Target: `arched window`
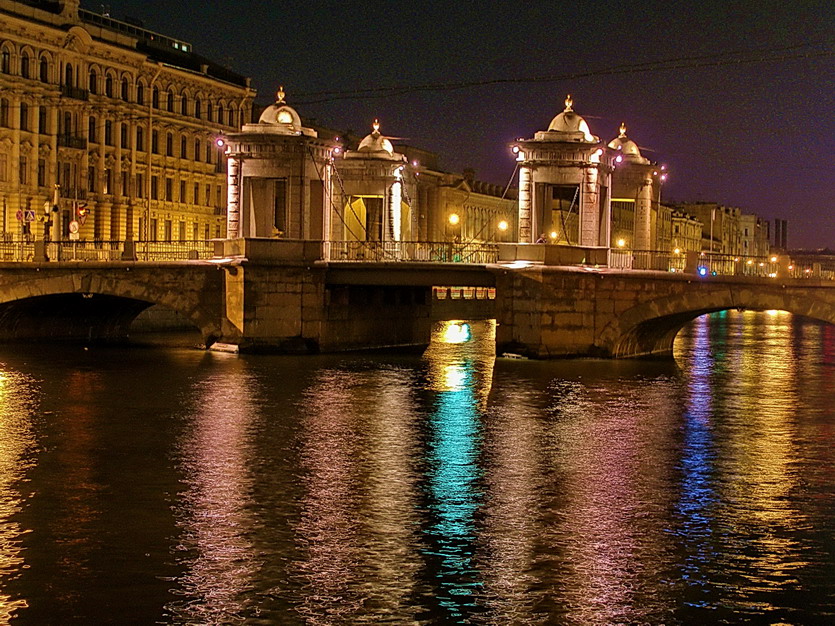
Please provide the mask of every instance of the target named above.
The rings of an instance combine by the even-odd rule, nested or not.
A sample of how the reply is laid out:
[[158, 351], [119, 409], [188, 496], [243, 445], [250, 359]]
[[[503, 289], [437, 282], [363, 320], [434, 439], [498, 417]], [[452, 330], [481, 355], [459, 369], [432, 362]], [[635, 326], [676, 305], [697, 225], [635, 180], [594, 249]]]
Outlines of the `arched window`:
[[65, 112], [63, 116], [63, 127], [62, 131], [65, 136], [71, 136], [73, 131], [72, 124], [72, 116], [70, 112]]
[[92, 143], [98, 143], [97, 136], [97, 118], [94, 116], [90, 116], [88, 122], [88, 141]]
[[21, 55], [21, 61], [20, 59], [21, 67], [21, 76], [26, 79], [30, 79], [30, 57], [28, 53], [24, 51]]
[[73, 65], [68, 63], [65, 67], [65, 73], [64, 84], [67, 86], [74, 86], [73, 75]]
[[234, 108], [230, 108], [229, 113], [229, 125], [233, 127], [236, 127], [237, 123], [237, 117], [236, 112]]
[[173, 134], [169, 131], [166, 136], [166, 156], [173, 156]]
[[48, 62], [47, 58], [44, 56], [40, 58], [39, 77], [41, 82], [47, 83], [49, 79], [49, 69]]
[[189, 104], [187, 95], [184, 91], [181, 95], [181, 109], [180, 111], [182, 115], [188, 115], [188, 108]]
[[194, 108], [194, 117], [199, 119], [201, 116], [202, 111], [201, 110], [201, 100], [198, 98], [195, 99]]
[[212, 101], [207, 101], [207, 106], [206, 104], [207, 111], [206, 113], [207, 117], [207, 121], [212, 122], [213, 122], [213, 106], [211, 102]]
[[107, 75], [105, 81], [105, 96], [113, 98], [113, 76]]
[[120, 82], [121, 99], [126, 102], [129, 101], [129, 85], [127, 77], [123, 77]]
[[181, 137], [180, 154], [180, 158], [187, 158], [187, 138], [184, 133]]
[[97, 85], [98, 77], [95, 69], [91, 69], [89, 73], [88, 87], [88, 91], [92, 94], [98, 94]]
[[144, 104], [144, 84], [138, 82], [136, 90], [136, 102], [139, 104]]
[[218, 124], [225, 125], [226, 121], [226, 112], [223, 103], [218, 102]]
[[4, 48], [0, 54], [0, 72], [7, 74], [11, 73], [11, 55], [9, 50]]
[[199, 161], [200, 157], [201, 145], [201, 143], [199, 139], [195, 139], [194, 144], [194, 159], [195, 161]]
[[157, 87], [154, 87], [152, 93], [152, 107], [155, 108], [159, 108], [159, 91]]
[[174, 94], [173, 92], [170, 88], [167, 93], [167, 109], [168, 111], [173, 113], [175, 109], [174, 106]]

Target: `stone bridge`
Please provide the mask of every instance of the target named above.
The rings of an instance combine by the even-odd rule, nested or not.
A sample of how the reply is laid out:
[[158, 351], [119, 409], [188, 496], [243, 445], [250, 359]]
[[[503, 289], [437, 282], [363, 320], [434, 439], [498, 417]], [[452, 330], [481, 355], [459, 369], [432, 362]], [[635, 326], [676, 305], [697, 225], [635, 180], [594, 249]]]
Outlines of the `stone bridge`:
[[835, 281], [736, 277], [706, 277], [664, 272], [570, 267], [384, 262], [324, 263], [313, 252], [290, 259], [258, 259], [258, 255], [228, 256], [207, 261], [0, 263], [0, 340], [71, 339], [90, 341], [124, 340], [136, 315], [155, 303], [177, 312], [200, 330], [206, 345], [227, 344], [239, 350], [293, 352], [331, 351], [428, 344], [433, 320], [460, 312], [463, 319], [482, 306], [477, 302], [445, 301], [441, 307], [433, 299], [433, 285], [495, 288], [496, 300], [484, 301], [485, 311], [497, 318], [497, 349], [541, 358], [578, 356], [623, 357], [671, 355], [674, 336], [685, 323], [701, 314], [732, 308], [784, 310], [835, 324]]

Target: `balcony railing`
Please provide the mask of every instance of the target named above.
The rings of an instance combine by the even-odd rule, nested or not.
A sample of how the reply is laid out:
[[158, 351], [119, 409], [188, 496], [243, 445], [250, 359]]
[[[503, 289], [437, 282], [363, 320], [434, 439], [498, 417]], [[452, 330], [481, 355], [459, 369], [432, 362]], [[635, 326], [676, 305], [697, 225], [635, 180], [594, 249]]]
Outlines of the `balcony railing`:
[[87, 139], [81, 136], [78, 136], [66, 134], [59, 134], [57, 138], [58, 146], [63, 147], [77, 149], [87, 149]]
[[64, 84], [61, 87], [61, 96], [67, 97], [79, 100], [87, 101], [89, 97], [89, 93], [88, 90], [73, 86]]
[[201, 240], [171, 241], [134, 241], [130, 242], [118, 241], [86, 240], [75, 241], [69, 240], [54, 241], [45, 245], [39, 241], [17, 238], [11, 239], [0, 240], [0, 262], [43, 261], [44, 250], [48, 259], [54, 261], [149, 261], [204, 260], [212, 258], [214, 254], [214, 246], [212, 241]]

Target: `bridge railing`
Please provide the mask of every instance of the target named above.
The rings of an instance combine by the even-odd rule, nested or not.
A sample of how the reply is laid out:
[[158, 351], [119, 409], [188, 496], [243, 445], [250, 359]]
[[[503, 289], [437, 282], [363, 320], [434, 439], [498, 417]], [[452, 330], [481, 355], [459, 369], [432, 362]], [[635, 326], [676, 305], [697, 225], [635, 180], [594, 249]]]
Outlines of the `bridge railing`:
[[0, 240], [0, 262], [53, 261], [115, 261], [124, 260], [157, 261], [209, 259], [214, 255], [213, 241], [201, 240], [141, 241], [63, 240], [46, 243], [23, 239]]
[[484, 264], [498, 262], [498, 248], [497, 244], [477, 243], [392, 241], [331, 241], [326, 243], [326, 254], [329, 261], [392, 261], [415, 262], [443, 262]]

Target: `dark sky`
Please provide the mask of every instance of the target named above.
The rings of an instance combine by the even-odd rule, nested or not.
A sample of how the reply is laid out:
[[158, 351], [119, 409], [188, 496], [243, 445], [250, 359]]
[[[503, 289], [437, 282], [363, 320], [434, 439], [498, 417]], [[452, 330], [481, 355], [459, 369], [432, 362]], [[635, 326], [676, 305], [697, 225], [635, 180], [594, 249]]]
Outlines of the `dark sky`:
[[[384, 134], [408, 138], [408, 143], [441, 153], [441, 167], [454, 172], [472, 166], [480, 179], [504, 185], [514, 169], [507, 143], [545, 129], [569, 92], [594, 133], [607, 141], [616, 136], [621, 120], [648, 158], [667, 165], [671, 174], [663, 192], [665, 200], [718, 201], [770, 219], [788, 219], [790, 247], [835, 247], [835, 9], [830, 1], [668, 1], [663, 3], [607, 1], [449, 2], [414, 1], [362, 2], [180, 0], [112, 0], [110, 11], [115, 19], [129, 15], [144, 20], [147, 27], [191, 42], [197, 52], [252, 78], [261, 102], [270, 102], [278, 84], [284, 84], [288, 102], [321, 124], [364, 133], [379, 116]], [[403, 87], [403, 93], [361, 98], [358, 90]], [[413, 90], [420, 85], [463, 84], [457, 89]], [[98, 11], [102, 5], [84, 1], [83, 7]], [[470, 85], [492, 80], [509, 80], [500, 84]], [[322, 91], [344, 92], [339, 95], [319, 96]]]

